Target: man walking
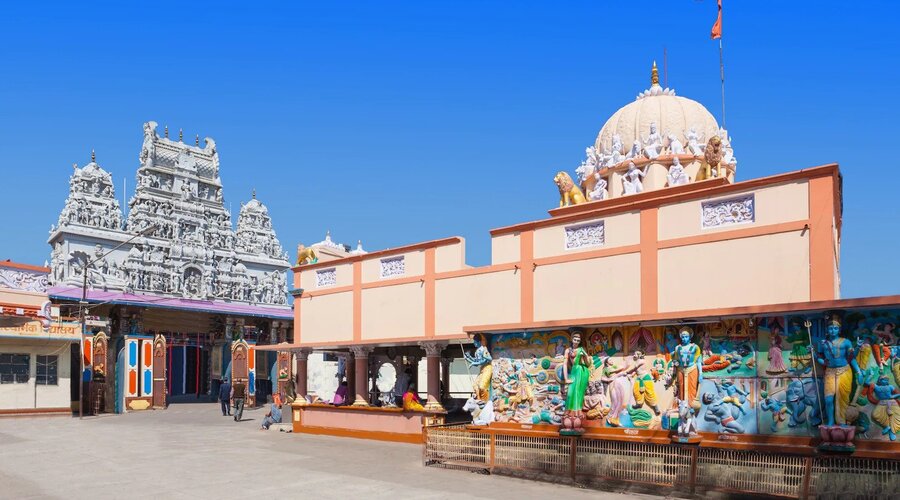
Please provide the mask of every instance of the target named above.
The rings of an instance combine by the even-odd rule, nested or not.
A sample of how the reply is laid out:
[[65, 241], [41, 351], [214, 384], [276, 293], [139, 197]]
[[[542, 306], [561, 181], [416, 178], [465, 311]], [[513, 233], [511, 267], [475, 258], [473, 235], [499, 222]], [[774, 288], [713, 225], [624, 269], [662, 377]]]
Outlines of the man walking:
[[223, 379], [219, 389], [218, 397], [220, 401], [222, 413], [223, 416], [231, 416], [230, 402], [232, 386], [228, 379]]
[[246, 392], [246, 387], [244, 381], [241, 379], [237, 379], [231, 389], [231, 397], [234, 401], [235, 406], [234, 421], [238, 422], [241, 421], [243, 411]]

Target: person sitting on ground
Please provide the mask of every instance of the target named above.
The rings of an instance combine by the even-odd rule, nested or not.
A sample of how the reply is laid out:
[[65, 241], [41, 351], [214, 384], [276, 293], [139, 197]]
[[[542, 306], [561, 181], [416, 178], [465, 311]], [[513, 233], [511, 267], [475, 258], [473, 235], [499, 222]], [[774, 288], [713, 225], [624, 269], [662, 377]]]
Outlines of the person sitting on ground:
[[410, 411], [424, 411], [424, 407], [422, 406], [420, 401], [416, 393], [414, 383], [410, 383], [408, 388], [403, 397], [403, 410]]
[[331, 404], [337, 406], [346, 404], [348, 388], [348, 384], [347, 381], [342, 381], [336, 391], [333, 398]]
[[282, 412], [280, 407], [274, 402], [270, 406], [270, 410], [266, 414], [261, 424], [261, 430], [268, 430], [272, 423], [281, 423], [282, 417]]

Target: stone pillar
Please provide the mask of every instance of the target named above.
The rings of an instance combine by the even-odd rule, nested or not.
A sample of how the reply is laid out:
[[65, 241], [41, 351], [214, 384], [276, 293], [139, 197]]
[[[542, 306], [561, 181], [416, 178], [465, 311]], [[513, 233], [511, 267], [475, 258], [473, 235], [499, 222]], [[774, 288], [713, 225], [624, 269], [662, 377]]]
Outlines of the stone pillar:
[[355, 379], [354, 390], [355, 398], [352, 406], [369, 406], [368, 399], [368, 375], [369, 373], [368, 360], [369, 353], [374, 349], [370, 346], [354, 346], [350, 348], [354, 355], [354, 371]]
[[427, 400], [424, 408], [429, 411], [444, 411], [441, 401], [440, 392], [441, 385], [440, 374], [440, 368], [441, 352], [443, 348], [442, 344], [434, 342], [422, 342], [418, 345], [424, 349], [426, 353], [427, 373]]
[[296, 377], [296, 391], [298, 399], [301, 398], [306, 399], [308, 392], [308, 357], [311, 352], [311, 349], [302, 349], [296, 352], [296, 368], [297, 372]]

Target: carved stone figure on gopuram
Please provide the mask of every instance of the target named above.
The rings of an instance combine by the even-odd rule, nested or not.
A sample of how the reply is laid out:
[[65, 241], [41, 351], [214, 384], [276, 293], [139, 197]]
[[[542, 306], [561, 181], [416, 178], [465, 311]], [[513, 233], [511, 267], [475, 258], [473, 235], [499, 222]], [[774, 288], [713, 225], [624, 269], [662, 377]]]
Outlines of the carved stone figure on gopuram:
[[171, 138], [157, 135], [157, 122], [149, 121], [143, 125], [143, 139], [139, 155], [134, 192], [127, 204], [128, 214], [125, 219], [115, 193], [111, 174], [101, 168], [92, 152], [91, 162], [82, 168], [76, 166], [70, 181], [70, 191], [57, 225], [51, 228], [51, 276], [55, 286], [79, 286], [86, 272], [90, 288], [134, 294], [149, 294], [190, 299], [233, 301], [287, 308], [285, 271], [289, 268], [288, 257], [277, 238], [266, 206], [256, 199], [255, 191], [249, 203], [241, 204], [236, 231], [232, 225], [232, 215], [225, 207], [216, 142], [207, 137], [202, 148], [198, 136], [193, 146]]

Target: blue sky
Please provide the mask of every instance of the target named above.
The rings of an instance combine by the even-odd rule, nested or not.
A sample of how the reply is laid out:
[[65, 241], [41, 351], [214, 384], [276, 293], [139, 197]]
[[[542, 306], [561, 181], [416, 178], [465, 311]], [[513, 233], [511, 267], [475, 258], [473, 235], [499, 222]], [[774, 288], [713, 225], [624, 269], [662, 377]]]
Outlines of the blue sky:
[[[668, 86], [704, 104], [721, 120], [717, 44], [708, 38], [716, 9], [714, 0], [626, 2], [298, 2], [274, 7], [258, 2], [173, 3], [149, 2], [60, 3], [13, 2], [5, 6], [0, 28], [5, 71], [0, 81], [0, 149], [2, 156], [0, 259], [39, 264], [48, 258], [47, 232], [64, 204], [72, 162], [87, 163], [92, 147], [121, 190], [123, 177], [133, 188], [143, 121], [154, 120], [187, 138], [210, 136], [217, 140], [226, 200], [236, 209], [254, 188], [268, 206], [283, 246], [317, 242], [329, 228], [335, 239], [372, 250], [454, 235], [467, 237], [468, 262], [474, 266], [490, 263], [489, 229], [545, 217], [558, 199], [552, 176], [558, 169], [574, 170], [608, 116], [648, 86], [649, 66], [668, 49]], [[727, 126], [734, 139], [740, 180], [839, 161], [844, 175], [843, 296], [852, 297], [900, 292], [900, 266], [894, 256], [900, 240], [897, 194], [900, 183], [896, 159], [900, 36], [892, 3], [845, 4], [725, 0], [724, 34], [727, 88]]]

